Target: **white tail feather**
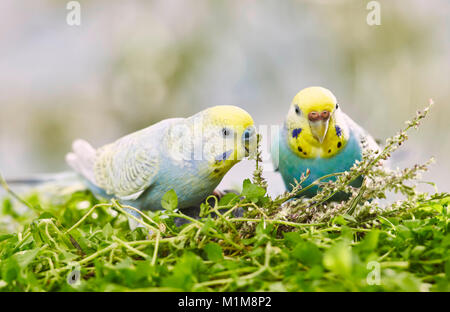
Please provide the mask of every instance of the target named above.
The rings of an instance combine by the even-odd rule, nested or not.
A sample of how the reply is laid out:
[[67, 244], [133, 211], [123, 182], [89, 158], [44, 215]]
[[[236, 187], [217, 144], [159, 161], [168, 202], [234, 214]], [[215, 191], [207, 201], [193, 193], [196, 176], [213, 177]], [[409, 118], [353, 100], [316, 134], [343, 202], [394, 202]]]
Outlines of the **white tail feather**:
[[96, 155], [96, 151], [88, 142], [79, 139], [74, 141], [72, 145], [73, 152], [66, 155], [66, 162], [77, 172], [96, 185], [94, 173], [93, 169]]

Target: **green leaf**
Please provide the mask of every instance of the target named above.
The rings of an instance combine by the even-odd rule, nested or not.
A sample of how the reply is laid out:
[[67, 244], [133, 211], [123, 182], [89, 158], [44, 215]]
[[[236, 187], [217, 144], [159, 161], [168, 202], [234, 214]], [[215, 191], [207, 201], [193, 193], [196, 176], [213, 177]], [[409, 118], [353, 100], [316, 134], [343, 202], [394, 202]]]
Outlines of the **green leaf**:
[[376, 230], [373, 230], [366, 234], [364, 238], [358, 246], [359, 249], [365, 251], [372, 251], [377, 247], [380, 231]]
[[2, 279], [6, 281], [6, 283], [10, 283], [17, 279], [18, 276], [20, 272], [20, 268], [16, 260], [12, 257], [2, 263], [1, 268], [1, 273]]
[[298, 260], [304, 264], [310, 267], [314, 265], [319, 264], [322, 262], [322, 254], [318, 247], [315, 244], [308, 242], [304, 243], [299, 243], [294, 249], [291, 254], [292, 254], [293, 258]]
[[161, 204], [164, 209], [170, 211], [172, 211], [176, 209], [178, 205], [178, 199], [176, 193], [173, 189], [171, 189], [162, 197]]
[[214, 262], [218, 262], [223, 260], [224, 259], [222, 250], [221, 246], [216, 243], [210, 242], [212, 243], [208, 243], [204, 248], [205, 251], [207, 255], [208, 259]]
[[264, 197], [266, 193], [265, 189], [257, 185], [252, 183], [249, 179], [245, 179], [247, 180], [244, 180], [243, 185], [242, 196], [244, 196], [249, 200], [255, 203], [257, 202]]
[[357, 223], [357, 221], [353, 216], [346, 214], [344, 214], [342, 215], [345, 220], [352, 222]]
[[424, 246], [418, 245], [414, 247], [411, 251], [411, 256], [415, 257], [419, 257], [426, 249], [426, 247]]
[[202, 234], [208, 233], [210, 228], [214, 227], [214, 223], [212, 219], [208, 218], [204, 223], [204, 225], [201, 229], [201, 233], [204, 233]]
[[59, 255], [59, 259], [61, 259], [61, 261], [65, 263], [69, 263], [79, 257], [79, 256], [70, 252], [66, 251], [63, 250]]
[[221, 198], [219, 202], [219, 206], [225, 206], [233, 204], [239, 201], [239, 197], [237, 194], [231, 193], [227, 193]]
[[15, 236], [15, 234], [2, 234], [4, 235], [0, 235], [0, 242], [5, 241], [3, 240], [8, 240], [10, 238]]
[[298, 244], [302, 242], [304, 242], [304, 240], [303, 240], [298, 232], [287, 232], [283, 233], [285, 244], [290, 247], [294, 247]]
[[324, 266], [331, 271], [338, 275], [347, 276], [351, 273], [352, 269], [352, 252], [349, 245], [345, 242], [341, 242], [328, 250], [325, 254], [323, 261]]
[[450, 260], [447, 260], [445, 263], [445, 274], [448, 281], [450, 281]]
[[15, 254], [14, 257], [20, 267], [23, 268], [27, 267], [35, 258], [40, 250], [40, 248], [35, 248], [35, 249], [23, 251]]
[[3, 201], [2, 209], [2, 213], [5, 215], [9, 215], [13, 217], [14, 218], [18, 218], [19, 216], [15, 210], [14, 211], [13, 206], [11, 200], [7, 198], [6, 197]]
[[190, 252], [186, 252], [178, 261], [173, 269], [172, 274], [163, 279], [161, 283], [164, 286], [175, 288], [182, 289], [186, 291], [190, 291], [195, 279], [204, 269], [204, 265], [200, 258], [196, 255]]
[[343, 216], [344, 215], [339, 215], [335, 217], [334, 217], [332, 221], [332, 224], [345, 225], [347, 224], [347, 222]]
[[107, 238], [111, 237], [111, 236], [113, 233], [113, 229], [110, 223], [107, 223], [103, 228], [102, 233], [103, 231], [103, 235]]
[[43, 213], [39, 215], [38, 219], [51, 219], [55, 218], [55, 216], [49, 212], [43, 212]]

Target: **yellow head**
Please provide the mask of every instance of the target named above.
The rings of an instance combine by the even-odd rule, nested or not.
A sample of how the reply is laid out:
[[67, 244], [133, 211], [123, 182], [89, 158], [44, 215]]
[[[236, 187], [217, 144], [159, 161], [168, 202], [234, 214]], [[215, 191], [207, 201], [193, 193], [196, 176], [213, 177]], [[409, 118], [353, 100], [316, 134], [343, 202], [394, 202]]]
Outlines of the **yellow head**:
[[207, 109], [201, 113], [203, 128], [203, 146], [204, 154], [214, 168], [213, 172], [219, 175], [223, 174], [235, 164], [245, 157], [253, 153], [256, 147], [256, 131], [252, 117], [244, 110], [238, 107], [226, 105], [224, 106], [217, 106]]
[[320, 87], [310, 87], [302, 90], [295, 96], [291, 104], [286, 120], [286, 126], [288, 130], [288, 141], [291, 148], [296, 154], [303, 158], [330, 157], [338, 153], [344, 147], [348, 137], [348, 130], [342, 120], [342, 116], [335, 96], [327, 89]]
[[254, 125], [254, 121], [248, 112], [236, 106], [228, 105], [223, 105], [221, 106], [216, 106], [209, 108], [204, 111], [205, 124], [219, 125], [246, 129], [246, 128]]

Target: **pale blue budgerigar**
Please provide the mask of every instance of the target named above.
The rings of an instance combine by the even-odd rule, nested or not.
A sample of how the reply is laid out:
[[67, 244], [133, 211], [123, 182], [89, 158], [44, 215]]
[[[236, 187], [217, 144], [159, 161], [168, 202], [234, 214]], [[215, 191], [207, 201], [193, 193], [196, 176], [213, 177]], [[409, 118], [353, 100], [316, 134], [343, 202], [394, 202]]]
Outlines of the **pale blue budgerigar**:
[[230, 168], [253, 151], [256, 145], [256, 132], [252, 117], [244, 110], [235, 106], [214, 106], [187, 118], [176, 118], [164, 120], [149, 127], [123, 137], [112, 143], [96, 149], [84, 140], [76, 140], [73, 144], [73, 151], [66, 156], [66, 161], [84, 180], [89, 188], [96, 196], [108, 199], [115, 198], [126, 204], [142, 210], [162, 210], [161, 199], [165, 193], [173, 189], [178, 196], [178, 208], [181, 209], [199, 204], [211, 194]]
[[[348, 171], [357, 161], [362, 159], [362, 153], [364, 149], [378, 150], [378, 146], [374, 139], [361, 127], [343, 112], [334, 95], [327, 89], [320, 87], [310, 87], [302, 90], [295, 96], [291, 104], [283, 126], [272, 142], [272, 157], [275, 167], [281, 174], [287, 189], [292, 190], [295, 180], [299, 181], [302, 175], [309, 169], [310, 173], [308, 178], [303, 182], [302, 187], [308, 186], [316, 180], [326, 175]], [[318, 189], [316, 185], [300, 194], [306, 197], [312, 197], [316, 195]], [[339, 193], [331, 199], [340, 201], [348, 196]], [[360, 177], [351, 184], [356, 187], [361, 186], [362, 178]], [[335, 180], [334, 176], [322, 181]]]

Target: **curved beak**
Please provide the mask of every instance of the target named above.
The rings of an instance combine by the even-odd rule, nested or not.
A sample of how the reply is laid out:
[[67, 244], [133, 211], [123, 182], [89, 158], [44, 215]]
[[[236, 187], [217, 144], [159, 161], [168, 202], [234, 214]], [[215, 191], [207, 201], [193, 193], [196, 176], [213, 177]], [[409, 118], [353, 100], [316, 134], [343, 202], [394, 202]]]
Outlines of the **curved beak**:
[[325, 120], [321, 120], [313, 121], [309, 121], [310, 128], [313, 135], [321, 144], [323, 142], [327, 133], [329, 125], [329, 119]]

